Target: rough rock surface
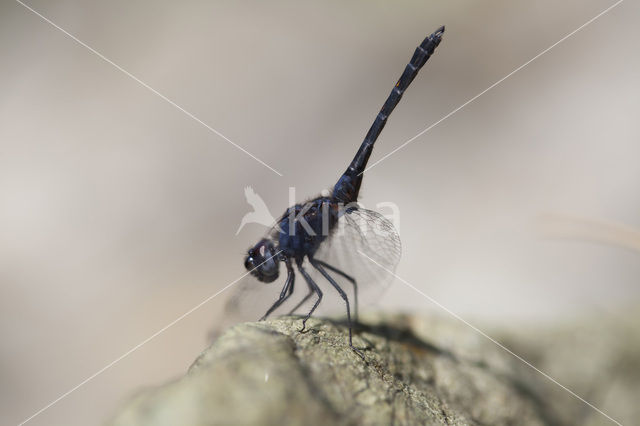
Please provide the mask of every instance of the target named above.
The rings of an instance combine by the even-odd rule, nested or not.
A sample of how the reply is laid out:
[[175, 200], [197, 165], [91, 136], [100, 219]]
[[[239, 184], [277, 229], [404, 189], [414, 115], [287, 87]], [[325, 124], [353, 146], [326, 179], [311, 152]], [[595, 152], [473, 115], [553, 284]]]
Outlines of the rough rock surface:
[[312, 318], [307, 325], [309, 331], [299, 334], [300, 318], [284, 317], [264, 322], [240, 324], [230, 329], [198, 358], [184, 377], [160, 387], [142, 392], [131, 400], [109, 423], [113, 426], [146, 425], [162, 426], [167, 425], [263, 424], [270, 425], [303, 424], [308, 425], [351, 424], [536, 425], [561, 423], [552, 410], [523, 380], [522, 363], [476, 332], [458, 322], [433, 318], [419, 319], [408, 316], [364, 318], [354, 338], [354, 344], [363, 349], [365, 361], [347, 346], [345, 324]]

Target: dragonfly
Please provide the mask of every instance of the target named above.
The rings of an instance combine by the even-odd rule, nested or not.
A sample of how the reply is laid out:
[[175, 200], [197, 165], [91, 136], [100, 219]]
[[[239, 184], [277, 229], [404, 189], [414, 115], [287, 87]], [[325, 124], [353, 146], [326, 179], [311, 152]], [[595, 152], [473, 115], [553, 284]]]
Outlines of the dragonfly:
[[[316, 281], [318, 276], [330, 283], [342, 299], [346, 307], [349, 346], [363, 358], [362, 352], [353, 345], [353, 330], [351, 300], [338, 281], [347, 281], [353, 288], [354, 318], [357, 322], [358, 282], [354, 277], [327, 259], [332, 259], [342, 264], [344, 259], [365, 255], [387, 271], [393, 271], [399, 262], [401, 250], [400, 238], [392, 223], [379, 213], [359, 207], [358, 199], [365, 169], [375, 143], [386, 124], [388, 118], [402, 97], [405, 91], [440, 44], [445, 29], [444, 25], [425, 38], [417, 48], [375, 119], [353, 159], [331, 191], [302, 203], [289, 207], [262, 239], [248, 249], [243, 263], [251, 275], [264, 284], [278, 280], [281, 264], [285, 265], [286, 277], [279, 296], [266, 311], [260, 320], [264, 320], [275, 311], [293, 295], [297, 270], [304, 280], [308, 290], [305, 296], [289, 313], [294, 313], [315, 295], [314, 303], [302, 320], [302, 327], [299, 331], [304, 333], [307, 321], [314, 313], [323, 300], [323, 291]], [[316, 273], [314, 278], [308, 269], [307, 263]]]

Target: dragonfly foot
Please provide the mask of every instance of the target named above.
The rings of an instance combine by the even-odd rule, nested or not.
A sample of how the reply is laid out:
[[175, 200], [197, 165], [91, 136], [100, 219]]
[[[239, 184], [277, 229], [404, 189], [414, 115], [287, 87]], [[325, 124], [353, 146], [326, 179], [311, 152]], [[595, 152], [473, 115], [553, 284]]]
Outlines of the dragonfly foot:
[[352, 345], [350, 345], [351, 349], [357, 354], [365, 361], [367, 361], [366, 360], [362, 351], [358, 349]]

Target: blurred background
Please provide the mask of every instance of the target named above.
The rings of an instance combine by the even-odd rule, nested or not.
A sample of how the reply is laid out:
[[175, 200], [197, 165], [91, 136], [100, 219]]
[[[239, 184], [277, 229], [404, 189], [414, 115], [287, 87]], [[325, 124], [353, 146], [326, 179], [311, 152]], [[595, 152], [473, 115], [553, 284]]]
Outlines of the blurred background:
[[[266, 229], [253, 223], [235, 235], [243, 215], [249, 211], [243, 189], [250, 184], [276, 215], [287, 207], [289, 186], [295, 186], [299, 201], [333, 184], [350, 160], [417, 44], [440, 25], [447, 25], [443, 43], [409, 89], [380, 138], [371, 161], [379, 159], [612, 5], [614, 0], [524, 1], [278, 1], [30, 1], [28, 5], [282, 173], [278, 176], [16, 2], [5, 0], [0, 5], [0, 240], [0, 409], [3, 423], [16, 425], [244, 273], [243, 253]], [[450, 309], [472, 322], [513, 327], [552, 324], [580, 315], [612, 317], [640, 300], [640, 124], [639, 3], [627, 0], [366, 173], [361, 200], [369, 207], [386, 200], [399, 206], [403, 257], [396, 273]], [[225, 292], [29, 422], [34, 425], [100, 424], [135, 390], [181, 375], [206, 345], [226, 298]], [[376, 309], [439, 313], [440, 309], [396, 281]]]

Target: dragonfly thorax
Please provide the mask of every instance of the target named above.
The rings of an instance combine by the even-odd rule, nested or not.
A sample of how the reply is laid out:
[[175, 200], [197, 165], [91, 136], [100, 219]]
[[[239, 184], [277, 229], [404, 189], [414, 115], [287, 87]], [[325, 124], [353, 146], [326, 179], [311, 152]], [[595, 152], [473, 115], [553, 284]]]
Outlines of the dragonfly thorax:
[[318, 197], [303, 204], [297, 204], [289, 208], [278, 222], [279, 232], [278, 236], [279, 248], [286, 257], [301, 260], [306, 256], [312, 256], [317, 250], [319, 246], [332, 232], [338, 219], [338, 207], [329, 197]]

